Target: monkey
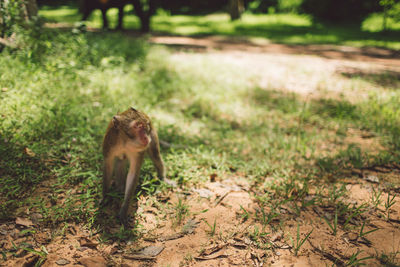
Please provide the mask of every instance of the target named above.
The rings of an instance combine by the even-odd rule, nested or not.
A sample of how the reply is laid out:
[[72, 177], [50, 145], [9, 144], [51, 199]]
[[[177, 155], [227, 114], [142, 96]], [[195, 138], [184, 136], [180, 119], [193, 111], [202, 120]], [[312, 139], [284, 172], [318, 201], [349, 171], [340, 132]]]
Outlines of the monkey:
[[[149, 155], [156, 169], [158, 178], [165, 181], [166, 180], [166, 173], [164, 163], [161, 156], [158, 135], [149, 118], [146, 114], [132, 107], [127, 110], [114, 116], [108, 126], [102, 144], [104, 162], [103, 169], [103, 187], [101, 205], [104, 205], [106, 196], [110, 189], [112, 181], [113, 172], [115, 173], [117, 190], [124, 193], [124, 198], [118, 216], [119, 219], [124, 226], [128, 226], [128, 218], [127, 214], [131, 196], [135, 193], [139, 180], [140, 169], [146, 153]], [[126, 163], [130, 163], [125, 182], [125, 171]]]

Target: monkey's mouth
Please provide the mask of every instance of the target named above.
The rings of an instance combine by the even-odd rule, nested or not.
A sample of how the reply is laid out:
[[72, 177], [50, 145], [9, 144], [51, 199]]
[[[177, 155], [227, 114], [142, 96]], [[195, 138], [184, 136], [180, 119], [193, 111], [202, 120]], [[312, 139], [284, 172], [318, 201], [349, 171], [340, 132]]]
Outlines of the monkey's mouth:
[[149, 139], [146, 134], [144, 130], [145, 129], [141, 129], [138, 131], [139, 139], [142, 145], [147, 146], [149, 142]]

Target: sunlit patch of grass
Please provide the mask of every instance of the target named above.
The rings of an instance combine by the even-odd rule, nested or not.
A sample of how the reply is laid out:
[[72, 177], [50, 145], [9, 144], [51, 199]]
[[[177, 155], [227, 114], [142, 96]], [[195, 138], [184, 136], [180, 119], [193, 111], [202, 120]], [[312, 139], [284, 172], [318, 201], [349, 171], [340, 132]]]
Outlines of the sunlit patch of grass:
[[[383, 17], [384, 17], [382, 13], [374, 13], [370, 15], [363, 22], [361, 27], [363, 31], [378, 32], [383, 30]], [[399, 21], [396, 21], [392, 18], [388, 17], [387, 20], [387, 25], [388, 29], [396, 31], [400, 30], [400, 25]]]
[[74, 7], [64, 6], [60, 7], [56, 9], [52, 8], [47, 8], [45, 7], [40, 9], [39, 14], [39, 15], [47, 18], [48, 20], [56, 22], [68, 22], [70, 23], [78, 21], [81, 17], [81, 16], [78, 12], [78, 10]]
[[[291, 201], [290, 208], [298, 215], [311, 203], [300, 199], [308, 193], [308, 181], [322, 172], [334, 175], [338, 168], [361, 168], [369, 164], [370, 156], [356, 146], [348, 146], [345, 150], [325, 151], [328, 155], [322, 158], [317, 153], [324, 149], [319, 144], [333, 143], [344, 138], [346, 131], [332, 140], [326, 137], [349, 127], [375, 132], [382, 139], [387, 151], [399, 147], [399, 93], [392, 90], [390, 94], [378, 94], [350, 103], [346, 98], [309, 100], [295, 93], [283, 92], [274, 87], [259, 88], [253, 69], [237, 65], [233, 61], [205, 55], [172, 55], [167, 49], [160, 47], [149, 47], [142, 41], [119, 34], [101, 33], [74, 33], [49, 31], [44, 42], [50, 44], [45, 50], [40, 46], [30, 54], [5, 51], [0, 59], [0, 88], [6, 88], [0, 92], [1, 131], [0, 167], [2, 178], [0, 190], [0, 200], [15, 199], [13, 203], [2, 201], [0, 213], [6, 218], [16, 214], [23, 198], [28, 200], [36, 185], [47, 179], [54, 179], [50, 192], [56, 192], [64, 205], [59, 205], [55, 194], [49, 196], [49, 200], [34, 200], [31, 208], [43, 214], [43, 222], [57, 224], [72, 220], [94, 225], [100, 189], [102, 159], [100, 145], [108, 121], [117, 112], [133, 106], [148, 113], [152, 118], [162, 140], [171, 144], [170, 148], [162, 147], [162, 153], [168, 169], [168, 176], [182, 186], [207, 181], [211, 173], [223, 177], [228, 174], [244, 176], [259, 185], [267, 199], [271, 200], [268, 190], [273, 189], [278, 197], [276, 205], [280, 205], [281, 198]], [[154, 194], [158, 186], [152, 164], [147, 160], [143, 167], [140, 194]], [[386, 163], [399, 159], [393, 152], [391, 157], [385, 157]], [[301, 70], [302, 77], [310, 77], [312, 70]], [[265, 177], [271, 177], [277, 184], [265, 183]], [[46, 206], [45, 201], [54, 201], [58, 205]], [[384, 161], [383, 154], [378, 154], [378, 160]], [[385, 84], [378, 84], [377, 88], [384, 88]], [[333, 76], [329, 82], [340, 78]]]
[[[375, 46], [397, 49], [400, 47], [400, 40], [396, 32], [399, 27], [397, 23], [390, 21], [389, 25], [390, 33], [381, 34], [381, 15], [373, 15], [365, 20], [361, 28], [357, 25], [325, 25], [317, 23], [312, 24], [311, 16], [295, 14], [253, 14], [245, 13], [240, 20], [231, 22], [227, 13], [210, 14], [201, 16], [197, 15], [169, 15], [162, 12], [152, 18], [151, 24], [153, 32], [188, 36], [219, 35], [252, 39], [256, 38], [265, 42], [275, 42], [289, 44], [334, 44], [356, 46], [356, 47]], [[51, 21], [60, 22], [74, 22], [79, 21], [81, 17], [76, 8], [64, 6], [59, 8], [45, 8], [38, 13]], [[139, 20], [132, 12], [132, 6], [128, 4], [125, 8], [124, 26], [129, 29], [139, 29]], [[95, 10], [88, 20], [88, 26], [100, 28], [102, 24], [100, 10]], [[117, 20], [117, 9], [113, 8], [108, 13], [111, 28], [115, 27]]]

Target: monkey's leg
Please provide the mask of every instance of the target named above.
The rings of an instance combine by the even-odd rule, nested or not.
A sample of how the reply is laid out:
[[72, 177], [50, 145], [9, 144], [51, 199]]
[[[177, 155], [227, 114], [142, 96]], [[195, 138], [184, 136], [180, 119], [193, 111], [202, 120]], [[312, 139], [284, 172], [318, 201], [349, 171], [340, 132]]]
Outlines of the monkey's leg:
[[101, 8], [103, 23], [103, 29], [108, 29], [108, 21], [106, 13], [107, 13], [107, 9], [104, 7]]
[[101, 205], [104, 205], [105, 203], [106, 196], [110, 189], [112, 180], [112, 176], [114, 164], [114, 160], [112, 157], [108, 157], [104, 159], [103, 172], [103, 183], [102, 194], [102, 198], [100, 202]]
[[125, 190], [125, 194], [124, 198], [119, 214], [119, 218], [122, 223], [124, 226], [128, 226], [128, 218], [127, 214], [129, 207], [130, 200], [132, 196], [135, 192], [137, 185], [139, 181], [140, 169], [143, 162], [144, 154], [142, 153], [138, 153], [136, 157], [134, 159], [130, 159], [130, 165], [127, 177]]
[[116, 185], [117, 189], [120, 193], [124, 193], [125, 187], [126, 169], [127, 160], [123, 159], [117, 159], [116, 162], [115, 167]]
[[124, 7], [123, 5], [119, 7], [118, 19], [118, 23], [117, 28], [118, 30], [122, 30], [123, 26], [122, 28], [123, 21], [124, 11]]

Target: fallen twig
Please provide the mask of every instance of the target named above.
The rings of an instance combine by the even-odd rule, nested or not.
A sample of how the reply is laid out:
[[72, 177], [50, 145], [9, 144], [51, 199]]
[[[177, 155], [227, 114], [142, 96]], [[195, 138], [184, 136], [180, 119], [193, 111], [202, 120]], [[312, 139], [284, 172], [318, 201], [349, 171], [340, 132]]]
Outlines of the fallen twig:
[[223, 195], [223, 196], [218, 199], [214, 205], [214, 207], [218, 206], [227, 195], [232, 192], [232, 190], [227, 192]]

